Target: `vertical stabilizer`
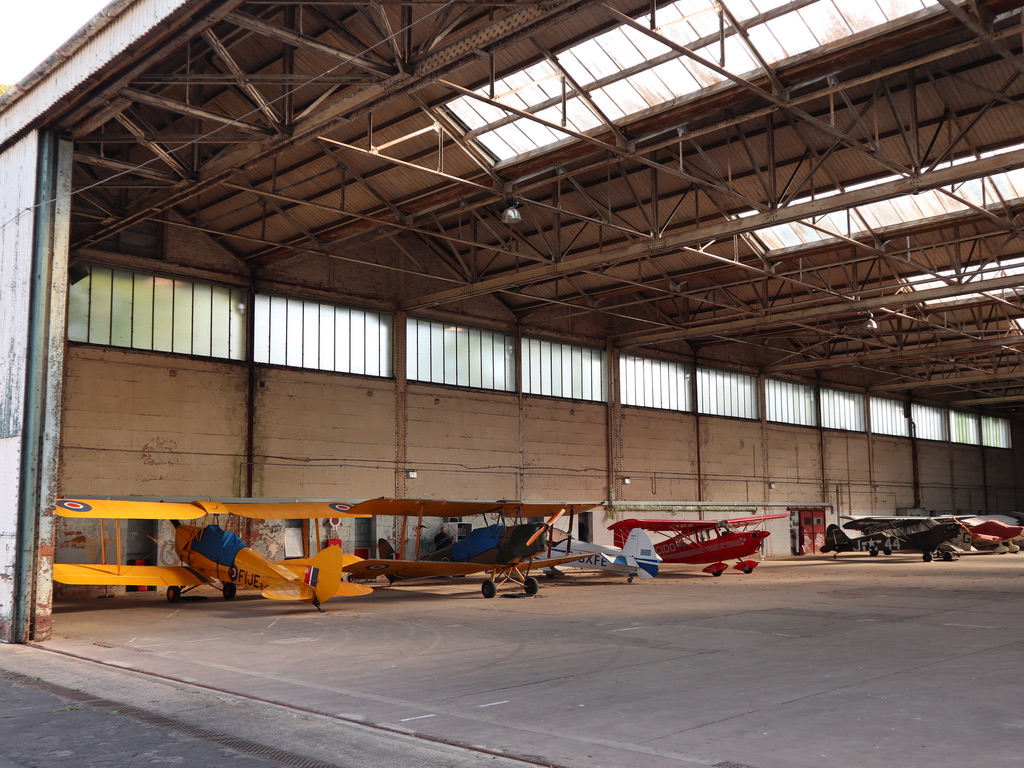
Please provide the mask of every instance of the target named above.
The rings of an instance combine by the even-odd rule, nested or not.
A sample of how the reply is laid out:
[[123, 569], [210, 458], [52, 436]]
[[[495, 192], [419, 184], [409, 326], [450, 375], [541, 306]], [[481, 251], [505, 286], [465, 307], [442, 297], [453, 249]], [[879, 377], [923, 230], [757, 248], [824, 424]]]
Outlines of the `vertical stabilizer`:
[[654, 578], [658, 573], [660, 563], [662, 559], [655, 551], [654, 545], [648, 533], [640, 528], [633, 528], [629, 534], [623, 547], [623, 555], [634, 558], [640, 569], [637, 574], [642, 578]]
[[344, 556], [340, 547], [336, 546], [328, 546], [312, 558], [308, 560], [303, 581], [315, 590], [315, 605], [325, 602], [336, 594], [340, 586], [344, 564]]
[[825, 545], [819, 550], [823, 553], [849, 551], [853, 549], [853, 540], [837, 525], [833, 523], [827, 526], [825, 537]]

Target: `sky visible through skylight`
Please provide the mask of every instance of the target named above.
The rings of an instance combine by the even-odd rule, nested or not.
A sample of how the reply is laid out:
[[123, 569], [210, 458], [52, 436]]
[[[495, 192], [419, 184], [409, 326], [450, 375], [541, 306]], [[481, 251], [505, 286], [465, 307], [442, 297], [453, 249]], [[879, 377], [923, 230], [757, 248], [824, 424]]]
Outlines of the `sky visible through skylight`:
[[[469, 129], [472, 136], [500, 162], [555, 143], [567, 137], [558, 125], [580, 133], [697, 92], [724, 80], [724, 75], [683, 56], [668, 46], [624, 24], [556, 54], [557, 66], [547, 60], [497, 80], [489, 85], [476, 91], [496, 104], [464, 96], [449, 102], [448, 107]], [[758, 18], [787, 3], [777, 0], [729, 0], [726, 4], [730, 13], [746, 27], [751, 45], [765, 62], [772, 64], [933, 5], [933, 0], [817, 0], [780, 16], [758, 22]], [[722, 20], [714, 3], [699, 6], [690, 0], [683, 0], [658, 9], [655, 16], [657, 34], [740, 76], [754, 72], [759, 65], [740, 35], [728, 33], [732, 26], [727, 22], [724, 42], [719, 35]], [[497, 105], [506, 105], [546, 120], [550, 126], [509, 112]], [[576, 92], [573, 82], [589, 94], [590, 103]], [[650, 16], [642, 16], [636, 21], [649, 28]]]

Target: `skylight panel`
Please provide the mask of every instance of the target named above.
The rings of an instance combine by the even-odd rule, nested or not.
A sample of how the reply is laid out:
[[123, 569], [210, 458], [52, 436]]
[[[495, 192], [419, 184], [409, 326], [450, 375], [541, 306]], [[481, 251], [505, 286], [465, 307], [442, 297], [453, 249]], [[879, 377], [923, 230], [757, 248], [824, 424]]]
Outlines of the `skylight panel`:
[[[946, 270], [933, 274], [905, 278], [905, 282], [914, 290], [922, 290], [960, 284], [969, 287], [972, 282], [1003, 277], [1024, 276], [1024, 258], [1007, 259], [996, 265], [976, 266], [960, 271]], [[923, 305], [932, 307], [976, 300], [985, 295], [1004, 297], [1013, 300], [1018, 296], [1014, 288], [1008, 288], [982, 293], [966, 293], [954, 296], [926, 301]]]
[[801, 14], [805, 22], [821, 45], [850, 36], [853, 32], [846, 19], [840, 14], [832, 0], [823, 0], [803, 8]]
[[762, 240], [768, 248], [772, 250], [781, 249], [803, 245], [812, 242], [817, 242], [826, 237], [812, 228], [800, 226], [796, 223], [787, 223], [773, 226], [757, 231], [756, 236]]
[[[622, 118], [627, 113], [623, 111], [622, 104], [619, 99], [615, 96], [617, 88], [609, 88], [596, 91], [591, 95], [595, 105], [612, 121]], [[631, 92], [635, 95], [635, 89]]]
[[736, 19], [742, 22], [754, 17], [760, 13], [758, 9], [751, 0], [730, 0], [728, 7], [730, 11]]
[[[697, 90], [699, 86], [691, 71], [678, 60], [672, 60], [659, 65], [651, 70], [652, 74], [656, 75], [663, 84], [677, 96]], [[672, 89], [666, 84], [673, 84]]]
[[[634, 28], [622, 25], [556, 54], [560, 65], [599, 105], [609, 120], [617, 120], [720, 83], [726, 78]], [[511, 148], [522, 147], [521, 153], [535, 150], [565, 138], [562, 132], [527, 125], [532, 121], [501, 109], [501, 103], [523, 112], [534, 112], [567, 94], [570, 102], [577, 98], [564, 84], [561, 72], [545, 60], [477, 90], [485, 99], [493, 92], [495, 105], [467, 105], [474, 99], [464, 96], [451, 100], [447, 106], [498, 160], [510, 160], [520, 152], [508, 153]], [[746, 29], [756, 51], [769, 65], [933, 4], [939, 0], [860, 0], [838, 3], [833, 0], [822, 0]], [[656, 11], [657, 32], [672, 42], [694, 49], [699, 56], [747, 79], [760, 67], [742, 39], [727, 24], [724, 43], [717, 39], [723, 21], [715, 4], [697, 5], [703, 0], [680, 0]], [[774, 9], [785, 7], [791, 0], [729, 0], [728, 8], [741, 24]], [[586, 130], [600, 123], [581, 102], [567, 108], [566, 122], [575, 130]], [[671, 56], [676, 57], [640, 74], [633, 70]], [[505, 121], [519, 125], [518, 131], [497, 123]], [[639, 24], [650, 23], [650, 16], [640, 16]], [[697, 49], [697, 40], [707, 43]], [[528, 146], [529, 139], [540, 143]]]
[[776, 35], [768, 25], [760, 25], [751, 29], [749, 33], [751, 43], [758, 52], [765, 60], [770, 61], [781, 59], [786, 55], [786, 51], [783, 47]]
[[840, 10], [852, 29], [855, 33], [867, 30], [885, 23], [888, 19], [874, 0], [859, 0], [856, 2], [844, 3]]
[[[715, 34], [719, 31], [720, 23], [718, 14], [710, 4], [693, 12], [693, 4], [689, 6], [690, 13], [685, 13], [683, 4], [678, 2], [670, 6], [658, 10], [658, 22], [660, 26], [660, 32], [666, 37], [676, 42], [687, 46], [697, 39]], [[672, 10], [678, 13], [677, 20], [666, 22], [665, 19]], [[644, 17], [644, 22], [650, 17]]]
[[[558, 59], [560, 64], [570, 76], [578, 83], [594, 82], [602, 77], [602, 67], [606, 70], [605, 74], [610, 75], [615, 74], [614, 65], [604, 52], [592, 41], [588, 41], [579, 46], [559, 54]], [[588, 55], [592, 50], [595, 55]]]
[[804, 19], [801, 14], [788, 14], [780, 18], [771, 20], [765, 24], [754, 27], [750, 32], [751, 39], [760, 39], [770, 34], [776, 39], [778, 47], [776, 52], [769, 56], [759, 48], [757, 49], [767, 61], [773, 62], [814, 49], [819, 46], [819, 42]]
[[[566, 106], [566, 112], [567, 124], [577, 131], [581, 132], [603, 124], [601, 116], [594, 113], [590, 106], [578, 98], [568, 99]], [[617, 105], [611, 103], [604, 113], [609, 119], [614, 120], [624, 115]], [[560, 121], [560, 106], [556, 110], [558, 117], [556, 122]]]
[[635, 89], [639, 99], [638, 103], [644, 105], [637, 110], [666, 102], [672, 99], [675, 94], [662, 77], [658, 70], [651, 70], [642, 77], [632, 77], [627, 82]]

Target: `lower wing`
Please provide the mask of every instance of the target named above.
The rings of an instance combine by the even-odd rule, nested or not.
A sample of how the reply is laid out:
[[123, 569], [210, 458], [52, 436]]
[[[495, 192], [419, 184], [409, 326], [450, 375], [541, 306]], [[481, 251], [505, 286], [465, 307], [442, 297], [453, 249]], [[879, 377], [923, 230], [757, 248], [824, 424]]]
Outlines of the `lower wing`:
[[190, 569], [179, 566], [162, 566], [95, 564], [58, 564], [53, 565], [53, 580], [64, 584], [83, 585], [191, 586], [196, 586], [209, 582]]
[[417, 561], [378, 559], [371, 559], [345, 565], [344, 572], [357, 579], [371, 579], [381, 575], [402, 578], [421, 578], [445, 576], [467, 575], [493, 570], [495, 564], [442, 561]]

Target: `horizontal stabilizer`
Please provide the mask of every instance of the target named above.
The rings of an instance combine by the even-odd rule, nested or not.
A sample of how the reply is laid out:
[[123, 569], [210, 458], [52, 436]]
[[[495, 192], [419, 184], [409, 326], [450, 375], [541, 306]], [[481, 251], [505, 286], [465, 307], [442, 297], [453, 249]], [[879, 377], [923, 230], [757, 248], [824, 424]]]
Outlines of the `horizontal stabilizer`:
[[177, 566], [160, 566], [97, 564], [53, 564], [53, 580], [63, 584], [81, 585], [116, 586], [120, 585], [149, 586], [196, 586], [207, 583], [191, 570]]
[[262, 595], [266, 598], [278, 600], [300, 600], [311, 601], [315, 595], [315, 590], [310, 586], [301, 582], [291, 581], [281, 581], [267, 587], [262, 591]]
[[365, 595], [373, 592], [372, 588], [365, 585], [342, 581], [336, 591], [334, 596], [344, 597]]

